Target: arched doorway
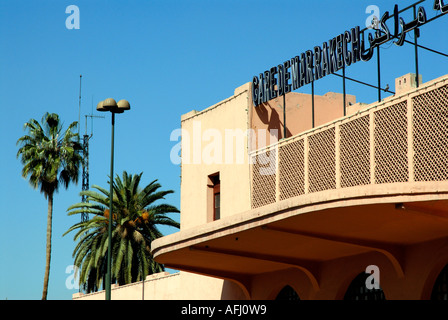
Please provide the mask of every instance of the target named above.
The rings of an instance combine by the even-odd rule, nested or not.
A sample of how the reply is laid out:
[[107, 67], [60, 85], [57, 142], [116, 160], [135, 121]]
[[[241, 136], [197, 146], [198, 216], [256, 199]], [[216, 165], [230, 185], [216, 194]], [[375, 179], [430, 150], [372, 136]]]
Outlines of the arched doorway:
[[431, 300], [448, 300], [448, 265], [446, 265], [442, 270], [435, 281], [431, 295]]
[[287, 285], [278, 293], [278, 294], [275, 300], [284, 301], [296, 301], [300, 300], [299, 296], [298, 295], [294, 289], [291, 286]]
[[352, 281], [347, 290], [344, 297], [344, 300], [386, 300], [385, 294], [381, 288], [377, 289], [373, 288], [374, 289], [368, 289], [366, 285], [366, 280], [370, 275], [364, 272], [362, 272]]

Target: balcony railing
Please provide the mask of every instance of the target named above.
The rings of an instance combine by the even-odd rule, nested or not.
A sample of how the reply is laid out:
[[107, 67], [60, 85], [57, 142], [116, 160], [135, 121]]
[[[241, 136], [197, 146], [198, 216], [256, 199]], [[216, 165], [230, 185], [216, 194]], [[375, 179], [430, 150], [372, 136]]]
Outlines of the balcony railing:
[[304, 133], [292, 137], [251, 153], [252, 173], [252, 186], [251, 197], [252, 209], [294, 197], [305, 196], [309, 194], [347, 188], [363, 188], [376, 185], [441, 181], [448, 181], [448, 78], [444, 76], [415, 90], [379, 103], [357, 113]]

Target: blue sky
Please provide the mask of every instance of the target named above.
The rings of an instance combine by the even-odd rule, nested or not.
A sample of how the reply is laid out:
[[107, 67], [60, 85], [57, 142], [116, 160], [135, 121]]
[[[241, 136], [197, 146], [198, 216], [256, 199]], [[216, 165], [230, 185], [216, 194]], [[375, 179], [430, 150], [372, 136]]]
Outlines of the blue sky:
[[[114, 174], [143, 172], [143, 184], [158, 179], [163, 188], [176, 191], [165, 200], [180, 208], [180, 167], [170, 162], [170, 151], [176, 142], [170, 141], [170, 133], [180, 127], [180, 116], [193, 109], [201, 110], [232, 95], [235, 88], [251, 81], [253, 76], [322, 43], [355, 26], [363, 27], [371, 12], [365, 9], [370, 5], [376, 5], [382, 13], [393, 10], [394, 1], [325, 1], [205, 0], [123, 1], [1, 0], [0, 5], [0, 33], [1, 161], [0, 171], [4, 182], [0, 184], [1, 207], [0, 258], [0, 299], [40, 299], [44, 275], [47, 202], [39, 191], [32, 189], [21, 175], [21, 165], [16, 156], [18, 138], [24, 134], [23, 124], [31, 118], [40, 119], [46, 111], [58, 113], [66, 125], [78, 119], [79, 77], [82, 73], [81, 134], [85, 132], [85, 115], [92, 113], [106, 117], [93, 120], [93, 136], [90, 142], [90, 183], [105, 187], [110, 168], [110, 114], [95, 112], [96, 103], [108, 97], [130, 100], [132, 110], [116, 117]], [[72, 235], [61, 237], [68, 228], [79, 221], [79, 216], [67, 216], [66, 209], [80, 200], [81, 183], [55, 194], [54, 203], [52, 259], [48, 299], [69, 299], [79, 290], [66, 288], [66, 268], [73, 263], [72, 253], [75, 246]], [[382, 84], [388, 83], [394, 91], [394, 78], [414, 71], [414, 49], [409, 44], [399, 48], [389, 42], [381, 48]], [[448, 20], [447, 16], [422, 27], [419, 43], [448, 54], [446, 32]], [[420, 70], [425, 82], [448, 73], [448, 58], [419, 49]], [[347, 68], [347, 76], [376, 85], [376, 58], [368, 62], [360, 62]], [[357, 95], [357, 101], [371, 103], [377, 99], [376, 90], [347, 81], [347, 93]], [[315, 83], [316, 94], [324, 94], [329, 91], [342, 92], [341, 78], [331, 75]], [[70, 5], [78, 6], [80, 13], [80, 29], [67, 29], [65, 9]], [[424, 4], [429, 18], [436, 14], [432, 9], [433, 1], [427, 0]], [[405, 0], [399, 2], [400, 9], [414, 2]], [[412, 17], [407, 13], [403, 15], [407, 23]], [[162, 229], [166, 235], [176, 230]], [[298, 90], [309, 93], [309, 86]], [[91, 121], [86, 129], [91, 132]]]

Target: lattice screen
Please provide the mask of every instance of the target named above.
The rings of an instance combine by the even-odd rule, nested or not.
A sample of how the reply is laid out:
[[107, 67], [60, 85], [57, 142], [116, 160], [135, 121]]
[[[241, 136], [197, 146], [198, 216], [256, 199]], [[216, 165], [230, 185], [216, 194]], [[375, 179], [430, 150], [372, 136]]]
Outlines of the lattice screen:
[[292, 197], [304, 194], [305, 190], [304, 179], [304, 140], [301, 139], [279, 146], [279, 176], [280, 200], [283, 200]]
[[309, 192], [316, 192], [336, 188], [335, 163], [335, 129], [334, 127], [312, 135], [308, 137], [309, 149]]
[[374, 131], [375, 183], [385, 183], [404, 182], [408, 181], [408, 159], [407, 154], [408, 150], [407, 139], [407, 102], [404, 101], [383, 109], [376, 111], [374, 115]]
[[444, 86], [420, 95], [412, 99], [413, 103], [413, 122], [414, 164], [414, 181], [437, 181], [448, 180], [448, 86]]
[[252, 207], [255, 208], [263, 206], [272, 203], [276, 202], [276, 180], [277, 152], [277, 148], [272, 150], [267, 150], [252, 157]]
[[369, 122], [369, 115], [367, 115], [343, 124], [340, 127], [340, 159], [341, 181], [341, 187], [349, 187], [370, 184], [370, 145]]
[[[334, 124], [325, 130], [307, 134], [307, 138], [301, 136], [278, 145], [278, 154], [276, 149], [260, 152], [258, 156], [253, 156], [252, 177], [252, 207], [254, 208], [304, 194], [336, 189], [336, 178], [340, 179], [340, 188], [377, 184], [396, 183], [409, 181], [409, 165], [413, 164], [414, 181], [448, 181], [448, 84], [436, 89], [419, 94], [411, 99], [404, 97], [402, 101], [376, 110], [338, 124]], [[412, 108], [412, 144], [408, 143], [410, 121], [408, 121], [409, 108]], [[338, 160], [340, 173], [336, 176], [336, 160]], [[336, 138], [339, 143], [339, 151], [336, 155]], [[373, 164], [371, 152], [372, 137], [373, 134]], [[373, 133], [369, 131], [373, 120]], [[414, 156], [408, 159], [408, 152]], [[371, 182], [372, 169], [374, 178]], [[412, 101], [412, 105], [408, 105], [408, 101]]]

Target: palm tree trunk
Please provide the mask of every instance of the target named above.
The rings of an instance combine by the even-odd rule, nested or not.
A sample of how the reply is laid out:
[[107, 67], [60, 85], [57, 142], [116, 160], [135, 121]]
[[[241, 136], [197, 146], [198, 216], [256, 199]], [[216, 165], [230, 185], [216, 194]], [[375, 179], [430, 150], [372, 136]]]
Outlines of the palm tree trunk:
[[49, 278], [50, 269], [51, 251], [51, 243], [52, 227], [52, 223], [53, 201], [53, 194], [49, 194], [51, 195], [48, 195], [48, 206], [47, 225], [46, 248], [46, 263], [44, 281], [42, 297], [42, 301], [47, 299], [48, 288]]

